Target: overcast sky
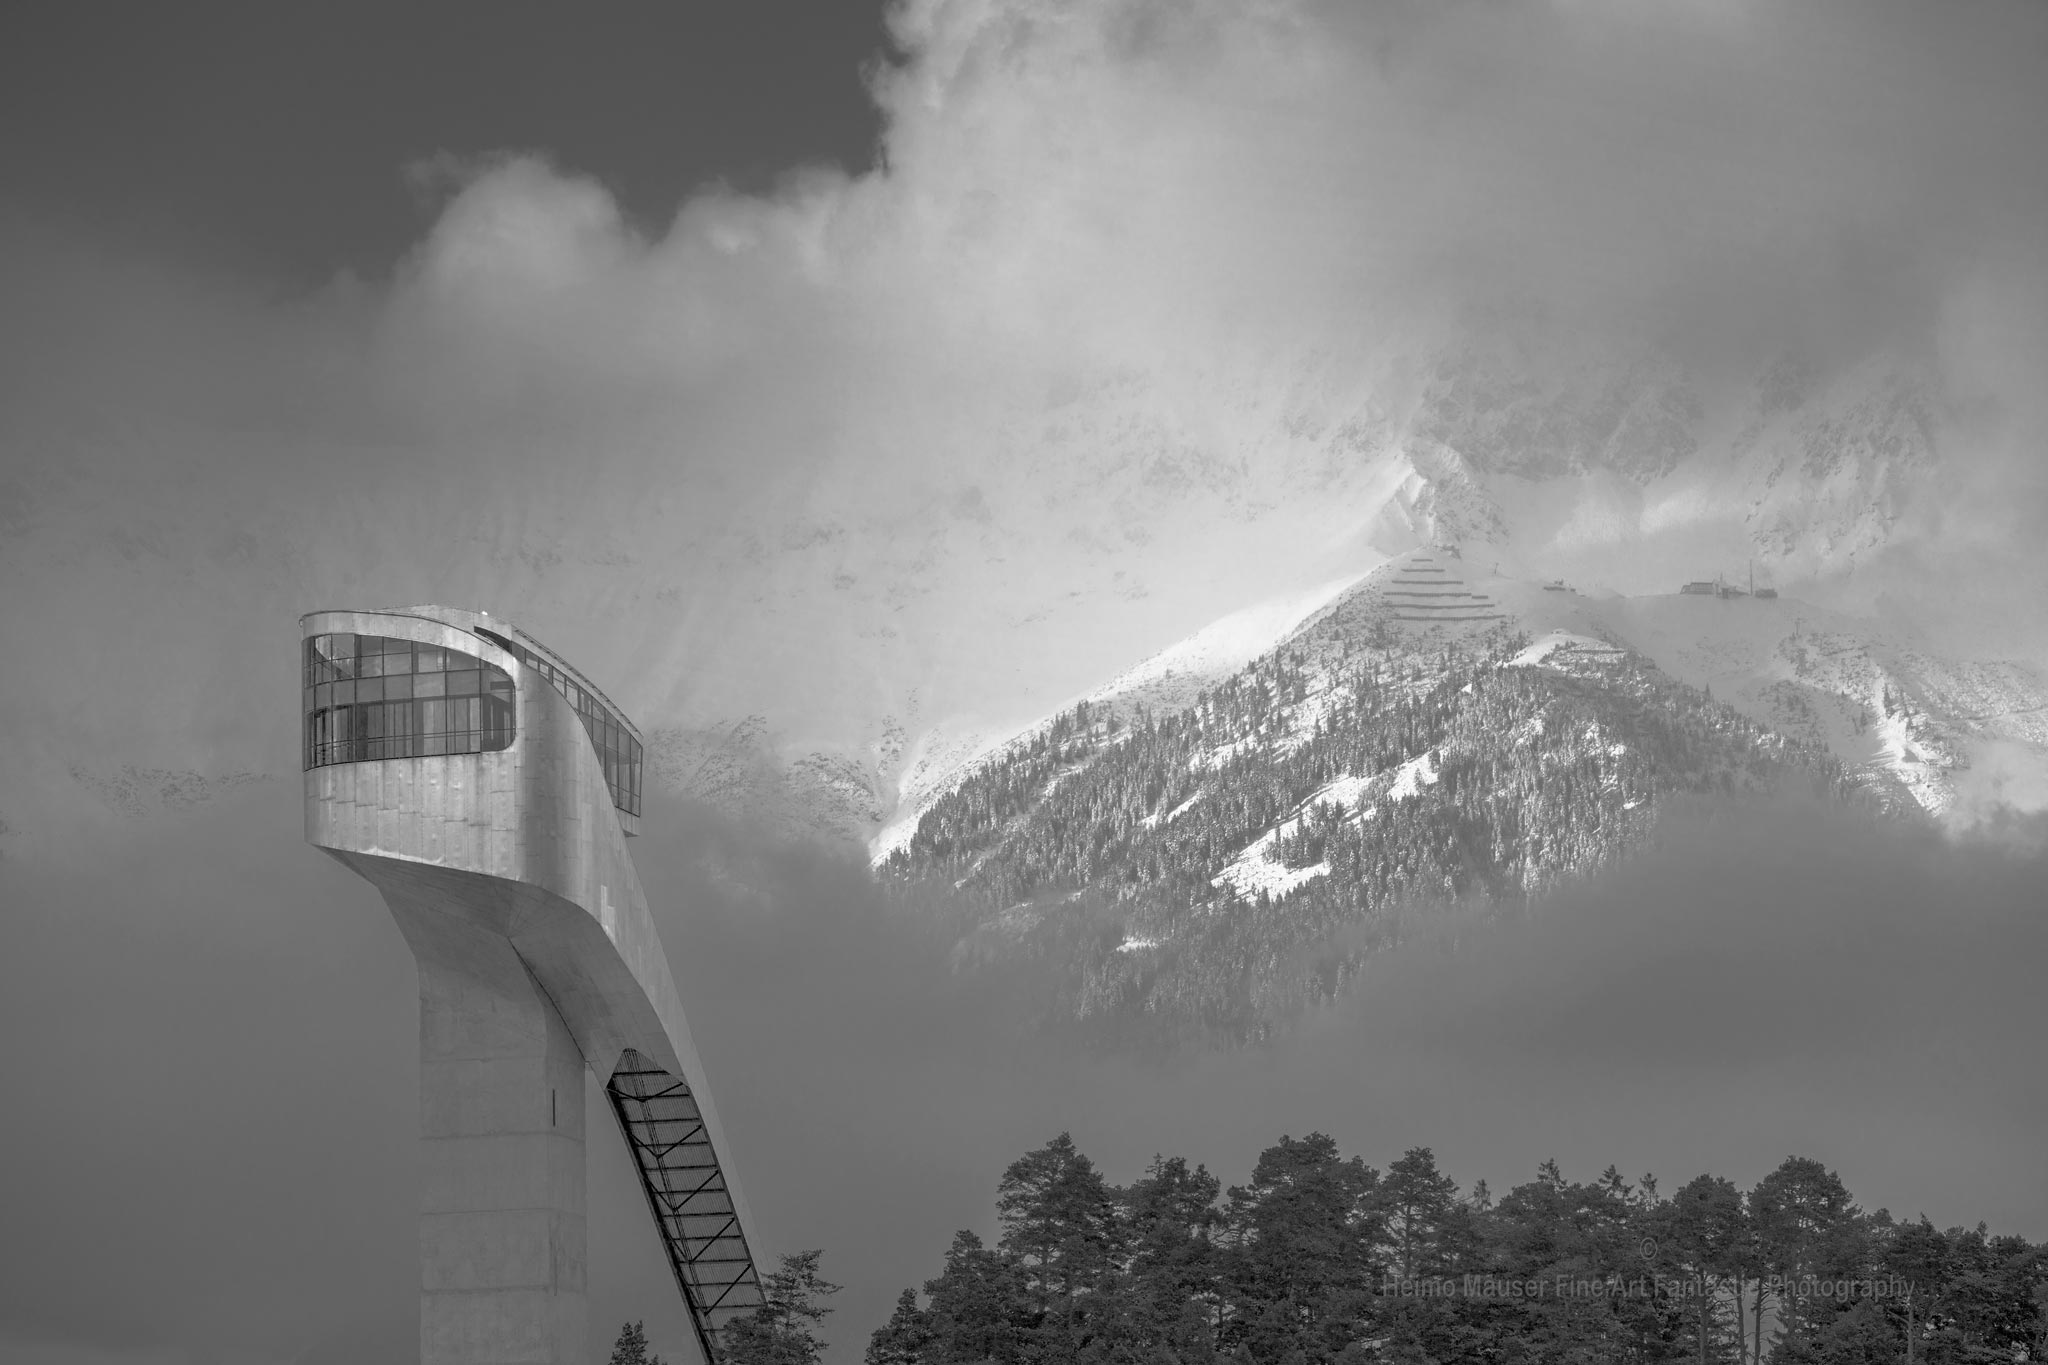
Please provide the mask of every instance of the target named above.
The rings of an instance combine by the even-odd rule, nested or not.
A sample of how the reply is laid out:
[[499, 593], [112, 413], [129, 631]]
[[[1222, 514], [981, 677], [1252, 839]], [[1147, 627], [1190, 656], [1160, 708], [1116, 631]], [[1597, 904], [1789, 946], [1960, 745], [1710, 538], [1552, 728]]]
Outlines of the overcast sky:
[[[650, 723], [772, 713], [798, 737], [868, 742], [873, 718], [976, 708], [1022, 720], [1239, 604], [1356, 565], [1358, 531], [1289, 421], [1350, 422], [1436, 338], [1510, 332], [1577, 347], [1600, 364], [1651, 349], [1729, 386], [1786, 352], [1826, 372], [1880, 360], [1932, 376], [1945, 400], [1942, 480], [1897, 531], [1961, 605], [1981, 594], [2039, 613], [2048, 442], [2048, 6], [1734, 0], [1335, 4], [1230, 1], [783, 3], [581, 11], [533, 6], [9, 5], [0, 19], [0, 797], [0, 1043], [8, 1085], [0, 1349], [56, 1365], [372, 1360], [410, 1340], [414, 986], [406, 951], [375, 897], [300, 841], [291, 697], [296, 613], [337, 604], [434, 600], [516, 609]], [[845, 1295], [841, 1360], [964, 1223], [984, 1228], [1001, 1164], [1065, 1127], [1124, 1180], [1159, 1148], [1238, 1177], [1278, 1134], [1323, 1126], [1375, 1164], [1429, 1142], [1456, 1177], [1506, 1187], [1553, 1154], [1577, 1177], [1613, 1161], [1676, 1184], [1707, 1168], [1749, 1184], [1790, 1150], [1836, 1165], [1865, 1204], [2048, 1235], [2041, 1133], [2039, 862], [2007, 849], [1881, 839], [1813, 817], [1735, 828], [1448, 958], [1410, 958], [1377, 995], [1270, 1053], [1147, 1070], [1036, 1052], [866, 919], [854, 869], [761, 850], [702, 816], [662, 806], [637, 847], [771, 1248], [823, 1245]], [[645, 1317], [684, 1351], [621, 1164], [593, 1166], [595, 1315]], [[122, 768], [271, 774], [196, 810], [117, 823], [91, 793]], [[728, 907], [695, 854], [758, 856], [768, 904]]]
[[[245, 672], [149, 638], [149, 622], [205, 616], [240, 650], [259, 650], [251, 623], [353, 599], [519, 604], [537, 630], [621, 685], [636, 715], [700, 723], [767, 711], [800, 739], [852, 739], [865, 717], [987, 708], [997, 720], [1027, 720], [1236, 605], [1361, 566], [1365, 518], [1328, 490], [1346, 430], [1374, 431], [1439, 338], [1524, 340], [1523, 365], [1684, 363], [1709, 399], [1792, 354], [1823, 375], [1876, 363], [1930, 385], [1944, 465], [1887, 529], [1920, 592], [1966, 568], [1971, 593], [2026, 621], [2048, 578], [2043, 556], [2048, 180], [2040, 155], [2048, 12], [2033, 4], [1538, 1], [1520, 4], [929, 3], [878, 15], [830, 5], [830, 23], [770, 6], [580, 24], [526, 10], [359, 11], [309, 24], [274, 8], [144, 19], [92, 7], [10, 7], [0, 230], [0, 441], [10, 629], [41, 634], [80, 614], [111, 621], [83, 669], [24, 653], [0, 665], [20, 730], [89, 746], [115, 732], [153, 767], [275, 766], [262, 752], [233, 752], [224, 708], [198, 754], [112, 685], [150, 661], [181, 689], [225, 699]], [[647, 630], [595, 629], [621, 612]]]

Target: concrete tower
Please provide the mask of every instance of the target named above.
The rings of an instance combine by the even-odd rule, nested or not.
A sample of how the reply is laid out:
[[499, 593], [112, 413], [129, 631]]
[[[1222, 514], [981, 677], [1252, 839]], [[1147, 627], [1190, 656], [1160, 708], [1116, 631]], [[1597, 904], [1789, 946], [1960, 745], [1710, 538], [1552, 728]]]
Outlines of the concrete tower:
[[306, 838], [378, 888], [418, 962], [421, 1005], [421, 1340], [423, 1365], [566, 1365], [587, 1360], [584, 1071], [595, 1071], [630, 1150], [707, 1362], [718, 1361], [718, 1326], [762, 1302], [745, 1205], [663, 951], [624, 841], [638, 830], [643, 750], [638, 732], [601, 692], [564, 661], [505, 621], [460, 609], [317, 612], [303, 619]]

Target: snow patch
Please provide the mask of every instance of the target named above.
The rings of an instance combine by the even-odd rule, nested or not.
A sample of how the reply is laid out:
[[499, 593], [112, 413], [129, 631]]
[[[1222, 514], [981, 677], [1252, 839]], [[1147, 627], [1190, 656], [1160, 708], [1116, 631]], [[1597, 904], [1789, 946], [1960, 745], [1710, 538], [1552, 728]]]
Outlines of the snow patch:
[[1549, 632], [1535, 641], [1508, 662], [1508, 666], [1544, 666], [1553, 654], [1560, 650], [1605, 657], [1619, 655], [1622, 651], [1609, 642], [1561, 630]]
[[1435, 784], [1440, 778], [1435, 762], [1435, 752], [1431, 751], [1410, 760], [1400, 766], [1396, 771], [1393, 783], [1387, 794], [1389, 799], [1399, 801], [1418, 795], [1422, 786]]
[[1189, 760], [1190, 771], [1216, 770], [1223, 767], [1238, 754], [1252, 751], [1258, 747], [1260, 740], [1253, 735], [1238, 740], [1225, 743], [1195, 754]]
[[1147, 828], [1156, 828], [1161, 825], [1170, 824], [1197, 804], [1205, 793], [1200, 789], [1177, 806], [1163, 815], [1148, 815], [1141, 823]]
[[[1295, 835], [1306, 816], [1315, 806], [1336, 803], [1349, 812], [1357, 810], [1374, 779], [1345, 775], [1326, 783], [1298, 805], [1293, 814], [1242, 850], [1210, 883], [1217, 888], [1227, 887], [1241, 898], [1252, 899], [1262, 891], [1277, 900], [1331, 870], [1327, 861], [1300, 868], [1288, 868], [1273, 856], [1279, 842]], [[1363, 818], [1371, 818], [1372, 811], [1367, 810]]]
[[1275, 900], [1282, 898], [1313, 879], [1328, 874], [1330, 867], [1327, 861], [1297, 869], [1291, 869], [1265, 855], [1270, 834], [1249, 849], [1210, 882], [1213, 887], [1227, 887], [1240, 898], [1253, 899], [1262, 891]]
[[1312, 808], [1316, 805], [1331, 802], [1341, 803], [1347, 810], [1356, 810], [1365, 792], [1371, 784], [1372, 779], [1346, 775], [1335, 779], [1321, 787], [1302, 804], [1304, 808]]

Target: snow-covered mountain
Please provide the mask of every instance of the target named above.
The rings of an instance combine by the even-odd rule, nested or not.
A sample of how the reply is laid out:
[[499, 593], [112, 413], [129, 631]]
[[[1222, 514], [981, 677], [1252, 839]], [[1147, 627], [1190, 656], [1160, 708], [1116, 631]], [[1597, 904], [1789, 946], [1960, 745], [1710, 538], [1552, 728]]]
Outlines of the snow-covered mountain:
[[[1529, 598], [1516, 611], [1534, 629], [1556, 617], [1631, 643], [1679, 677], [1715, 688], [1758, 719], [1822, 736], [1849, 763], [1884, 773], [1930, 812], [1950, 809], [1973, 746], [2012, 743], [2000, 762], [2030, 771], [2040, 745], [2041, 641], [1990, 611], [1979, 621], [1962, 609], [1983, 587], [1966, 557], [1944, 563], [1938, 536], [1948, 404], [1926, 372], [1874, 359], [1827, 377], [1780, 357], [1746, 384], [1703, 397], [1700, 384], [1671, 363], [1575, 364], [1491, 346], [1450, 349], [1422, 366], [1383, 364], [1366, 390], [1347, 388], [1313, 367], [1239, 395], [1245, 467], [1206, 473], [1270, 521], [1304, 527], [1296, 587], [1228, 613], [1106, 681], [1075, 689], [1040, 713], [1145, 687], [1169, 705], [1288, 636], [1298, 607], [1417, 545], [1455, 545], [1510, 597], [1527, 597], [1539, 582], [1568, 576], [1582, 592]], [[1032, 728], [974, 717], [932, 716], [921, 725], [890, 717], [905, 741], [879, 741], [857, 758], [881, 821], [864, 831], [879, 852], [899, 844], [917, 812], [969, 767]], [[1682, 582], [1716, 578], [1777, 593], [1775, 600], [1680, 597]], [[1029, 475], [1058, 488], [1067, 427], [1024, 456]], [[1159, 415], [1126, 417], [1124, 437], [1152, 426], [1143, 444], [1171, 453], [1177, 440]], [[1143, 414], [1142, 390], [1114, 395]], [[1166, 453], [1158, 461], [1182, 477], [1188, 468]]]
[[1135, 694], [1082, 704], [975, 765], [880, 862], [884, 877], [914, 904], [925, 900], [955, 933], [962, 967], [1026, 962], [1053, 984], [1049, 1015], [1167, 1042], [1261, 1035], [1301, 1006], [1334, 994], [1406, 914], [1462, 901], [1519, 901], [1614, 865], [1644, 846], [1669, 808], [1687, 797], [1805, 791], [1875, 812], [1895, 795], [1887, 773], [1853, 770], [1817, 739], [1785, 735], [1677, 680], [1561, 602], [1540, 636], [1525, 621], [1548, 605], [1519, 585], [1465, 573], [1452, 552], [1405, 555], [1331, 602], [1274, 648], [1180, 706], [1159, 711]]
[[[1899, 628], [1747, 584], [1692, 580], [1696, 589], [1630, 596], [1502, 575], [1498, 562], [1479, 563], [1450, 547], [1401, 555], [1331, 595], [1316, 611], [1293, 615], [1290, 601], [1235, 614], [1078, 698], [1104, 714], [1178, 713], [1262, 653], [1293, 650], [1329, 666], [1368, 631], [1377, 643], [1406, 638], [1416, 649], [1507, 628], [1534, 641], [1516, 662], [1531, 665], [1613, 651], [1636, 653], [1672, 679], [1701, 690], [1776, 733], [1816, 745], [1835, 756], [1886, 808], [1959, 816], [1995, 794], [1972, 782], [1976, 756], [1995, 755], [1995, 780], [2039, 786], [2048, 775], [2048, 671], [2020, 659], [1956, 660], [1936, 656]], [[945, 792], [1044, 735], [1053, 717], [1004, 740], [954, 755], [951, 767], [928, 764], [904, 790], [904, 807], [871, 844], [878, 863], [909, 843], [921, 816]], [[1294, 724], [1313, 726], [1314, 693]], [[1959, 795], [1974, 805], [1957, 813]], [[1235, 649], [1209, 647], [1227, 638]]]
[[[2038, 616], [1987, 623], [1965, 608], [1990, 588], [1942, 518], [1972, 431], [1927, 365], [1881, 355], [1823, 373], [1781, 356], [1742, 376], [1711, 376], [1643, 347], [1570, 347], [1523, 326], [1473, 336], [1238, 357], [1209, 371], [1081, 373], [1007, 406], [949, 481], [877, 486], [851, 454], [759, 496], [731, 500], [718, 472], [667, 464], [653, 448], [508, 476], [501, 490], [423, 471], [399, 503], [342, 483], [309, 503], [296, 475], [243, 466], [174, 422], [146, 433], [61, 403], [8, 414], [8, 448], [31, 453], [0, 489], [1, 612], [8, 640], [64, 640], [63, 649], [8, 649], [0, 661], [0, 721], [15, 746], [0, 813], [14, 831], [294, 771], [288, 622], [334, 601], [463, 600], [511, 614], [601, 679], [651, 734], [653, 780], [790, 834], [886, 844], [965, 771], [1079, 698], [1129, 697], [1165, 709], [1260, 654], [1395, 556], [1443, 544], [1531, 629], [1620, 641], [1778, 728], [1820, 735], [1843, 760], [1884, 772], [1930, 811], [1954, 804], [1975, 750], [1997, 743], [2005, 798], [2026, 792], [2041, 745]], [[1684, 580], [1751, 576], [1781, 592], [1776, 602], [1673, 597]], [[1542, 592], [1558, 576], [1580, 593]]]

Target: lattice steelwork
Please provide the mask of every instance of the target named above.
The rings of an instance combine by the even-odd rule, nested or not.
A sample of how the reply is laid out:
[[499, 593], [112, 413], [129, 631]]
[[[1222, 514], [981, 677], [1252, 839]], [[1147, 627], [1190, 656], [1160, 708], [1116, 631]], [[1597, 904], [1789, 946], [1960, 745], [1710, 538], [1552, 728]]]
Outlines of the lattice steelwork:
[[719, 1365], [723, 1358], [719, 1329], [731, 1318], [763, 1306], [762, 1285], [728, 1186], [695, 1099], [685, 1079], [657, 1068], [643, 1054], [627, 1049], [606, 1090], [629, 1146], [707, 1363]]

